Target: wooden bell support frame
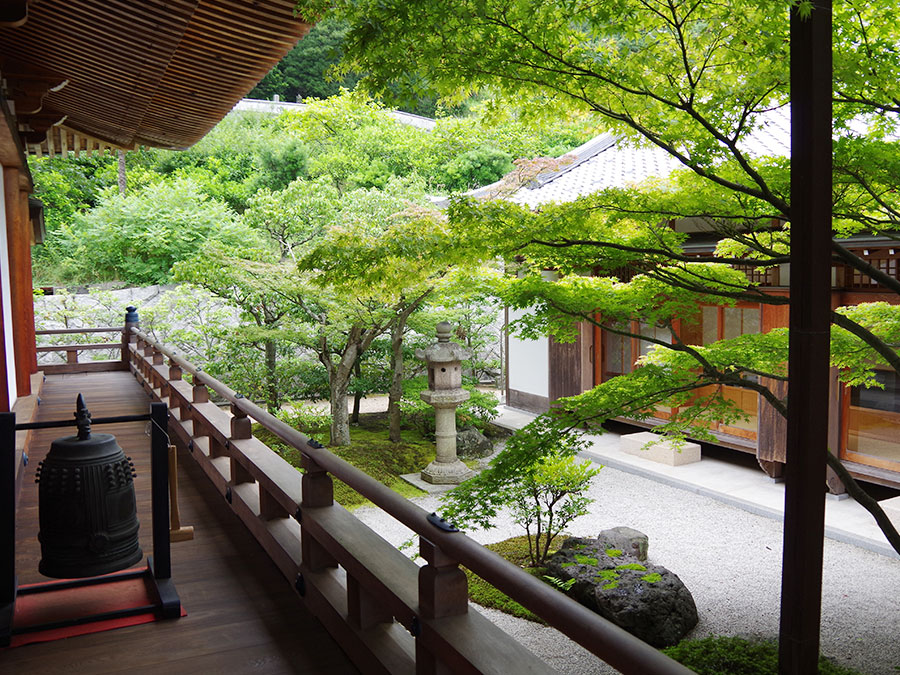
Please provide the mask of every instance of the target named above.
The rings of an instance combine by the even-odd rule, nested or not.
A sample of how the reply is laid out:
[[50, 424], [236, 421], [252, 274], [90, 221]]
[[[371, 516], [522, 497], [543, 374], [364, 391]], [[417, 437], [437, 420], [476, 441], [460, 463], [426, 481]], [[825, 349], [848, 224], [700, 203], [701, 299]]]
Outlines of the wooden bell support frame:
[[[146, 569], [120, 572], [99, 576], [55, 582], [19, 589], [15, 570], [16, 474], [15, 431], [31, 429], [76, 426], [74, 420], [39, 423], [15, 424], [15, 413], [0, 413], [0, 529], [0, 647], [8, 646], [14, 634], [52, 629], [154, 612], [162, 619], [175, 618], [181, 616], [181, 603], [171, 578], [170, 536], [169, 527], [169, 445], [167, 436], [168, 412], [165, 403], [151, 403], [151, 412], [147, 414], [92, 419], [92, 425], [144, 421], [151, 421], [151, 470], [152, 542], [153, 556], [148, 556]], [[62, 621], [31, 626], [17, 630], [13, 623], [17, 595], [48, 592], [61, 589], [95, 585], [137, 577], [145, 578], [153, 604], [110, 612], [73, 618]]]

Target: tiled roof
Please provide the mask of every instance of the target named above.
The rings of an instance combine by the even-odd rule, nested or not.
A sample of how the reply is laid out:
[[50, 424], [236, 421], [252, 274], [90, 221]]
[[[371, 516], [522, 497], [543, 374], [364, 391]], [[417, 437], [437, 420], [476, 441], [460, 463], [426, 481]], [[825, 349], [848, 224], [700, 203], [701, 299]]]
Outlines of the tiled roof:
[[[563, 203], [608, 187], [622, 187], [653, 177], [663, 178], [682, 165], [671, 155], [657, 146], [636, 147], [610, 134], [602, 134], [569, 153], [576, 160], [556, 172], [542, 175], [530, 185], [521, 189], [512, 197], [513, 201], [533, 207], [550, 202]], [[788, 155], [790, 148], [790, 112], [788, 108], [780, 108], [762, 116], [759, 126], [739, 144], [741, 149], [752, 157]]]

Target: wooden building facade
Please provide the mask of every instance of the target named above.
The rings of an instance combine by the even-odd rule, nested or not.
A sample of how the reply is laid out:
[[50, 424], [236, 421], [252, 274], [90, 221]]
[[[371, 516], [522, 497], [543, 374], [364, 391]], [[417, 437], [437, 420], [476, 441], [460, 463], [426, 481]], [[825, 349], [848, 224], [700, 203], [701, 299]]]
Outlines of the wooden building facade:
[[[632, 371], [636, 360], [651, 348], [651, 342], [606, 332], [594, 325], [582, 324], [575, 343], [557, 343], [552, 337], [529, 341], [508, 337], [506, 348], [506, 395], [509, 406], [533, 412], [545, 412], [556, 399], [581, 393], [613, 377]], [[832, 371], [829, 443], [855, 477], [893, 487], [900, 485], [900, 383], [893, 370], [883, 370], [878, 377], [885, 389], [849, 387], [839, 384], [837, 371]], [[596, 139], [585, 146], [590, 156], [578, 158], [574, 165], [548, 177], [534, 191], [520, 190], [519, 201], [537, 206], [546, 198], [562, 202], [611, 183], [591, 181], [594, 175], [600, 180], [640, 180], [654, 171], [663, 176], [675, 166], [657, 151], [617, 147], [615, 143], [598, 143]], [[747, 418], [729, 424], [719, 423], [710, 428], [721, 446], [756, 454], [764, 471], [779, 477], [785, 457], [784, 421], [757, 393], [734, 387], [724, 387], [725, 395], [746, 413]], [[677, 322], [675, 328], [684, 343], [702, 345], [726, 338], [789, 326], [789, 306], [741, 302], [732, 307], [707, 306], [698, 308], [697, 316]], [[832, 268], [831, 308], [874, 302], [898, 303], [897, 294], [883, 291], [872, 279], [849, 267], [835, 263]], [[878, 269], [897, 279], [900, 268], [900, 245], [887, 237], [869, 237], [842, 241], [843, 245]], [[789, 297], [790, 265], [784, 264], [767, 270], [745, 270], [770, 295]], [[709, 233], [695, 232], [684, 247], [689, 254], [711, 254], [716, 243]], [[668, 341], [668, 331], [633, 322], [632, 331]], [[632, 423], [650, 428], [670, 416], [671, 410], [659, 407], [654, 420]], [[623, 175], [629, 166], [645, 166], [644, 173]], [[689, 222], [675, 224], [686, 231], [698, 229]], [[635, 153], [648, 153], [652, 161], [631, 157]], [[520, 315], [509, 309], [507, 323]], [[782, 393], [783, 383], [769, 382]], [[777, 119], [773, 134], [778, 134]]]

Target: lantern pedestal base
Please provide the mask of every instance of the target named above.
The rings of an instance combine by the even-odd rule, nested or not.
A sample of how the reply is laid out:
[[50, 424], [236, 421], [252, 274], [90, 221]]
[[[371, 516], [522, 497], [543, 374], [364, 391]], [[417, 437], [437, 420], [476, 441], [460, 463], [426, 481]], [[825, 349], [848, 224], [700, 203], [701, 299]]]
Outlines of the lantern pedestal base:
[[467, 467], [461, 460], [456, 460], [452, 462], [441, 462], [435, 461], [430, 463], [421, 473], [422, 480], [432, 484], [439, 484], [443, 485], [447, 484], [456, 485], [474, 476], [475, 472]]

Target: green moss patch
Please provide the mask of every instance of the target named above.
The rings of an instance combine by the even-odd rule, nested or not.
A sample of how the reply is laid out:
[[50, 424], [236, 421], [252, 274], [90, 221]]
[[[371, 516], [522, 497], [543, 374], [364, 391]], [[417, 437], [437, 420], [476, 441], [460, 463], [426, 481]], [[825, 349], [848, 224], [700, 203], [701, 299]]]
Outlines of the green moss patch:
[[641, 577], [641, 581], [642, 580], [649, 583], [655, 583], [659, 582], [662, 578], [659, 573], [651, 573]]
[[619, 557], [623, 555], [623, 551], [620, 549], [610, 548], [605, 551], [607, 555], [614, 558]]
[[[389, 440], [386, 417], [377, 415], [361, 415], [360, 424], [351, 427], [351, 445], [327, 449], [362, 471], [407, 498], [422, 496], [424, 492], [402, 479], [400, 475], [419, 471], [435, 458], [434, 443], [415, 430], [403, 430], [403, 442], [394, 443]], [[253, 434], [294, 466], [300, 468], [301, 453], [296, 449], [285, 444], [270, 432], [258, 425], [254, 425]], [[353, 509], [370, 503], [357, 492], [339, 480], [334, 480], [334, 499], [346, 508]]]
[[[546, 624], [542, 619], [489, 584], [469, 570], [463, 567], [468, 579], [469, 598], [475, 603], [485, 607], [496, 609], [507, 614], [539, 623]], [[528, 573], [548, 583], [544, 577], [548, 572], [544, 567], [534, 568], [528, 567], [530, 559], [528, 551], [528, 539], [524, 535], [484, 546], [489, 550], [493, 551], [510, 562], [522, 568]], [[551, 543], [551, 551], [555, 552], [565, 539], [561, 536], [554, 539]]]
[[[684, 640], [677, 645], [661, 650], [667, 655], [701, 675], [776, 675], [778, 671], [778, 647], [774, 641], [749, 640], [737, 637], [710, 636], [706, 638], [691, 640]], [[858, 671], [832, 663], [824, 657], [819, 658], [819, 674], [824, 675], [861, 675]]]
[[638, 563], [628, 563], [619, 565], [615, 568], [618, 570], [627, 570], [646, 571], [646, 567]]

